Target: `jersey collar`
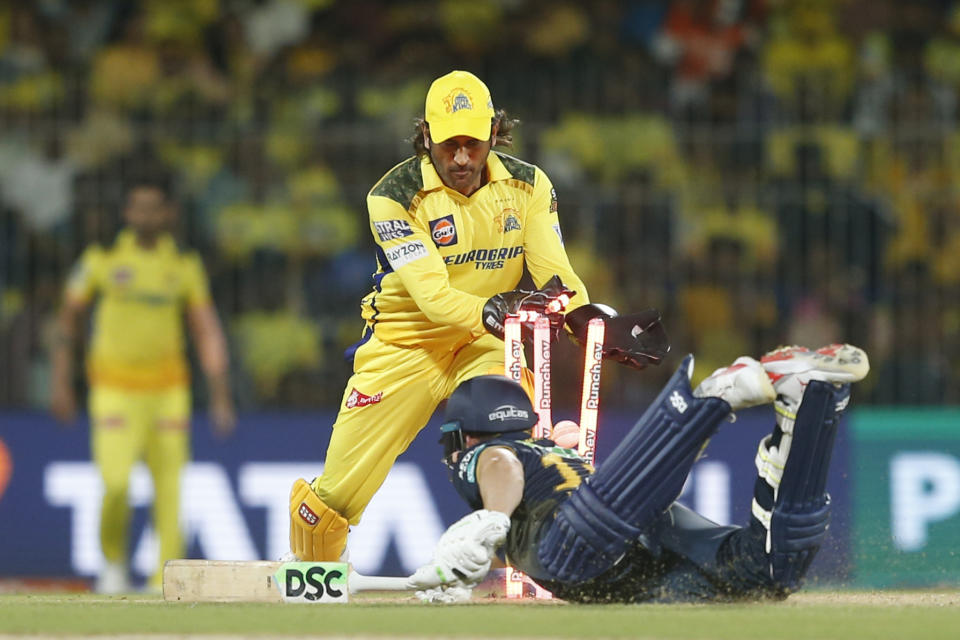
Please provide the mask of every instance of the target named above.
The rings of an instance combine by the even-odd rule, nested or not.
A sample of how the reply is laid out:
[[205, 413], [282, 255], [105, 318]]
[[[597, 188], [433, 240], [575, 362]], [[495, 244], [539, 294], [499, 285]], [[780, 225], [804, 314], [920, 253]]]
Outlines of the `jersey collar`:
[[[117, 246], [125, 250], [142, 251], [149, 251], [137, 245], [135, 232], [131, 229], [124, 229], [118, 233], [116, 241]], [[162, 253], [169, 253], [174, 251], [175, 247], [175, 242], [171, 234], [165, 233], [159, 237], [155, 250]]]

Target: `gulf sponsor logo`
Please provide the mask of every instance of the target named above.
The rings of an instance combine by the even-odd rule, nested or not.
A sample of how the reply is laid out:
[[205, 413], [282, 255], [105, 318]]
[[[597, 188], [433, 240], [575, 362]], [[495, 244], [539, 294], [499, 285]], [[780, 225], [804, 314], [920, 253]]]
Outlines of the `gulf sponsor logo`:
[[413, 233], [408, 222], [404, 220], [386, 220], [382, 221], [374, 221], [373, 223], [378, 239], [382, 242], [393, 240], [409, 236]]
[[453, 216], [452, 214], [429, 222], [431, 236], [437, 247], [447, 247], [457, 244], [458, 240], [457, 232]]

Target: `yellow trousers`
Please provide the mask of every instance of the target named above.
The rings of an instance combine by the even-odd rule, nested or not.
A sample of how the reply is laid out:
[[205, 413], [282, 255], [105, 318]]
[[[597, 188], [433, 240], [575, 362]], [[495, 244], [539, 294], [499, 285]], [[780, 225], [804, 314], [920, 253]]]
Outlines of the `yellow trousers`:
[[[504, 347], [501, 340], [491, 335], [483, 336], [458, 350], [439, 353], [417, 348], [400, 347], [380, 342], [374, 334], [355, 354], [354, 373], [348, 381], [326, 454], [323, 474], [311, 484], [322, 500], [352, 523], [357, 525], [364, 510], [385, 479], [396, 458], [405, 450], [428, 421], [439, 403], [448, 397], [462, 381], [484, 374], [503, 373]], [[532, 374], [525, 369], [524, 387], [532, 388]]]
[[102, 550], [107, 562], [127, 562], [131, 513], [128, 497], [130, 471], [137, 461], [145, 460], [153, 479], [154, 493], [152, 520], [159, 543], [160, 550], [154, 582], [160, 579], [163, 563], [168, 559], [183, 557], [184, 547], [179, 517], [180, 501], [180, 473], [189, 457], [189, 438], [190, 392], [185, 386], [158, 391], [136, 391], [95, 385], [90, 392], [91, 437], [93, 458], [102, 476], [104, 491], [101, 513], [100, 536]]

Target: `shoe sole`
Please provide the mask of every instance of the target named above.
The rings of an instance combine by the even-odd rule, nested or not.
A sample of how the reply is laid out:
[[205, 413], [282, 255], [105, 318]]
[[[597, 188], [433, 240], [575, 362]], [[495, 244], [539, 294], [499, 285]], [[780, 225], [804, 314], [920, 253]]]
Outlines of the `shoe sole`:
[[809, 373], [809, 379], [825, 380], [829, 382], [842, 383], [856, 382], [862, 380], [869, 371], [869, 359], [863, 350], [853, 345], [837, 343], [825, 346], [812, 352], [802, 347], [789, 347], [770, 352], [761, 359], [761, 364], [774, 382], [784, 375]]

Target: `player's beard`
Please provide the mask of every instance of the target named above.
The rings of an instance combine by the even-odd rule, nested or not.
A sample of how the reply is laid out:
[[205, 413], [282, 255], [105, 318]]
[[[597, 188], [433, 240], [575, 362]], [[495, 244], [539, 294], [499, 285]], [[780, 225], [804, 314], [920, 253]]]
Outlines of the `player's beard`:
[[452, 162], [438, 163], [431, 153], [431, 159], [445, 185], [461, 193], [466, 190], [470, 192], [464, 195], [470, 195], [482, 185], [482, 173], [486, 165], [486, 155], [482, 160], [462, 166]]

